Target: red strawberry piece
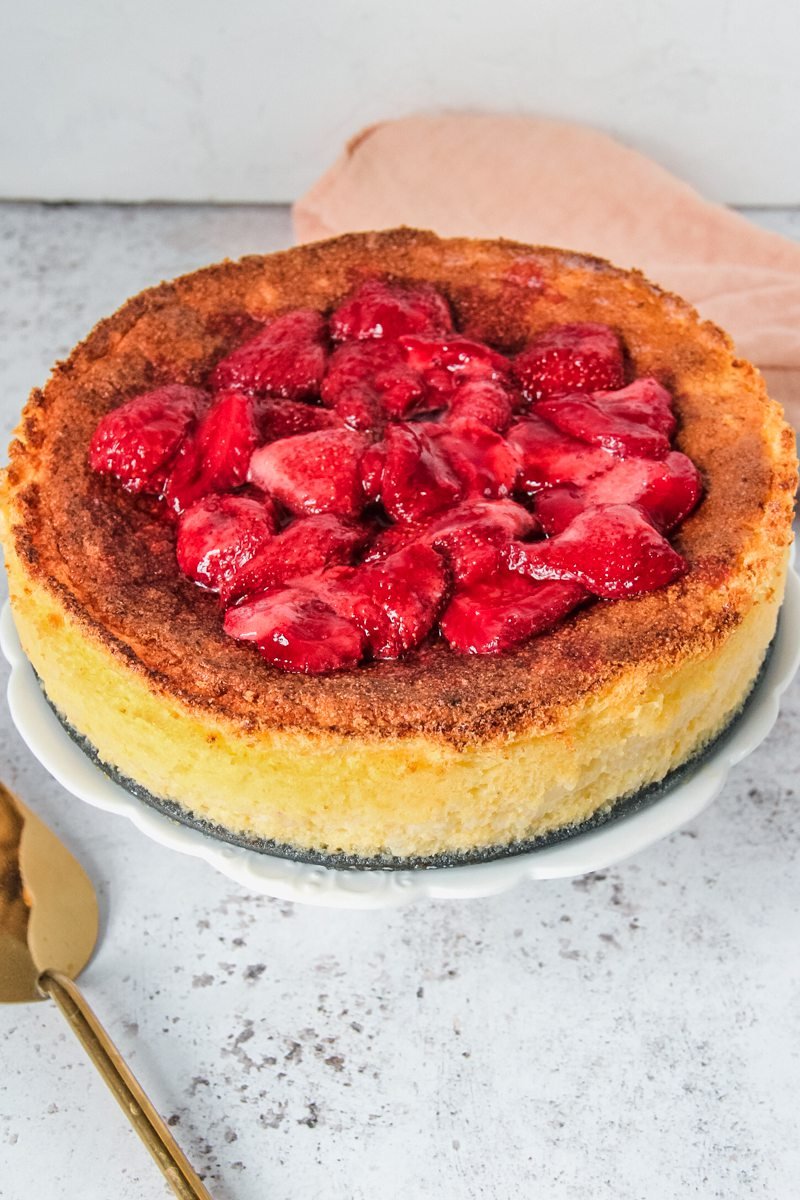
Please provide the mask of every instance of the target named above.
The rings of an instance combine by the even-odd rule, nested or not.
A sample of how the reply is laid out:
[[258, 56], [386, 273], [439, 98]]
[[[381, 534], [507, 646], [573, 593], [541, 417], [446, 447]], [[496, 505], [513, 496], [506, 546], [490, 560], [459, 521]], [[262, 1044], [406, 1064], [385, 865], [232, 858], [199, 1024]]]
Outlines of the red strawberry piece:
[[102, 417], [95, 430], [90, 443], [89, 460], [92, 470], [116, 476], [127, 491], [160, 494], [169, 466], [181, 443], [207, 405], [208, 395], [199, 389], [182, 385], [168, 385], [130, 399]]
[[256, 393], [269, 393], [296, 400], [317, 393], [323, 376], [327, 354], [326, 341], [326, 323], [320, 314], [311, 310], [295, 310], [269, 321], [259, 333], [218, 363], [211, 376], [212, 386], [217, 389], [237, 388]]
[[[534, 511], [543, 531], [549, 536], [562, 532], [582, 512], [589, 506], [586, 501], [588, 488], [580, 488], [568, 485], [542, 489], [534, 495]], [[628, 502], [628, 497], [621, 495], [614, 498], [620, 502]], [[630, 462], [637, 462], [641, 460], [626, 460]], [[608, 474], [613, 475], [613, 471]]]
[[330, 319], [332, 337], [338, 340], [353, 339], [395, 339], [404, 334], [443, 334], [452, 330], [452, 318], [448, 304], [444, 297], [428, 283], [409, 285], [374, 279], [365, 282], [347, 299], [335, 309]]
[[532, 636], [551, 627], [587, 598], [585, 590], [577, 584], [558, 582], [535, 582], [506, 570], [456, 592], [442, 617], [440, 625], [443, 634], [453, 649], [466, 654], [488, 654], [510, 650]]
[[508, 564], [512, 568], [536, 580], [557, 579], [578, 582], [595, 595], [609, 599], [639, 595], [666, 585], [685, 573], [688, 565], [638, 508], [629, 505], [617, 504], [587, 510], [575, 517], [567, 529], [549, 540], [532, 543], [516, 543], [509, 553]]
[[343, 573], [336, 600], [329, 600], [339, 612], [355, 620], [365, 634], [373, 656], [378, 659], [396, 659], [420, 643], [433, 628], [447, 588], [447, 577], [443, 558], [427, 545], [415, 543], [397, 551], [381, 561], [363, 565]]
[[249, 478], [256, 486], [280, 500], [290, 511], [299, 514], [316, 514], [330, 512], [345, 516], [357, 516], [363, 507], [365, 500], [361, 485], [359, 462], [369, 443], [365, 435], [346, 429], [317, 431], [273, 442], [259, 448], [251, 458]]
[[571, 483], [582, 485], [594, 477], [612, 469], [618, 460], [603, 448], [590, 446], [558, 430], [538, 415], [532, 414], [513, 425], [506, 436], [509, 444], [518, 453], [519, 469], [518, 485], [531, 494], [544, 487]]
[[624, 388], [614, 391], [598, 391], [593, 394], [593, 399], [608, 413], [625, 419], [631, 422], [645, 425], [660, 432], [667, 438], [671, 438], [677, 427], [672, 405], [672, 397], [669, 391], [653, 377], [640, 377]]
[[424, 406], [427, 395], [420, 377], [406, 362], [401, 348], [395, 342], [367, 341], [346, 343], [338, 348], [331, 357], [321, 388], [322, 399], [348, 424], [357, 429], [378, 429], [384, 424], [384, 415], [402, 418]]
[[355, 666], [362, 658], [365, 648], [364, 634], [355, 622], [336, 613], [313, 586], [298, 585], [259, 593], [226, 612], [224, 620], [225, 633], [236, 639], [256, 642], [263, 657], [273, 665], [285, 671], [318, 674]]
[[504, 380], [510, 377], [510, 362], [503, 355], [481, 342], [455, 335], [448, 338], [436, 338], [417, 336], [406, 336], [399, 339], [407, 361], [414, 370], [421, 374], [427, 383], [435, 384], [438, 389], [445, 390], [446, 376], [441, 374], [445, 370], [452, 378], [451, 390], [459, 382], [482, 380]]
[[691, 460], [680, 452], [672, 452], [660, 461], [630, 458], [616, 463], [612, 470], [591, 480], [582, 488], [557, 487], [539, 492], [535, 498], [535, 510], [545, 532], [550, 535], [560, 533], [583, 509], [615, 503], [632, 504], [642, 508], [656, 527], [666, 533], [682, 522], [696, 506], [702, 495], [702, 482], [698, 471]]
[[495, 571], [501, 562], [501, 548], [509, 546], [514, 539], [523, 538], [538, 529], [537, 522], [526, 509], [510, 500], [487, 501], [471, 500], [417, 523], [399, 523], [386, 530], [375, 539], [365, 561], [374, 561], [414, 542], [430, 546], [444, 553], [455, 579], [465, 584]]
[[374, 443], [367, 448], [362, 457], [360, 464], [360, 473], [363, 492], [368, 503], [374, 504], [379, 502], [381, 493], [383, 471], [386, 458], [386, 445], [384, 441]]
[[216, 590], [272, 539], [276, 528], [276, 515], [274, 506], [268, 498], [256, 499], [245, 495], [213, 494], [197, 502], [182, 515], [178, 525], [176, 549], [178, 564], [184, 574], [209, 589]]
[[253, 398], [241, 392], [229, 391], [219, 395], [214, 405], [190, 437], [184, 441], [165, 485], [164, 497], [169, 509], [177, 516], [205, 495], [238, 487], [245, 482], [252, 453], [260, 439]]
[[494, 571], [500, 561], [500, 549], [509, 545], [513, 539], [526, 537], [537, 529], [537, 522], [527, 510], [510, 500], [469, 501], [440, 516], [431, 518], [427, 535], [435, 548], [445, 553], [455, 579], [462, 583], [468, 583]]
[[532, 400], [563, 394], [620, 388], [624, 382], [624, 364], [622, 346], [615, 332], [607, 325], [592, 323], [555, 325], [535, 336], [516, 357], [513, 364], [514, 372], [528, 398]]
[[627, 419], [614, 411], [613, 406], [594, 396], [576, 394], [542, 401], [536, 405], [536, 414], [544, 417], [563, 432], [588, 443], [598, 445], [621, 458], [632, 456], [663, 458], [670, 450], [670, 440], [661, 432], [641, 422]]
[[[453, 504], [461, 497], [462, 485], [439, 445], [420, 427], [404, 424], [392, 424], [387, 427], [384, 441], [381, 448], [370, 452], [362, 476], [367, 494], [374, 498], [379, 498], [387, 513], [395, 520], [414, 520], [422, 518], [439, 509]], [[382, 468], [378, 474], [380, 455], [383, 459]]]
[[270, 397], [263, 397], [257, 403], [256, 412], [261, 442], [276, 441], [283, 438], [323, 429], [340, 427], [341, 421], [327, 409], [313, 404]]
[[426, 425], [425, 429], [438, 447], [443, 451], [453, 471], [462, 484], [465, 495], [496, 499], [508, 496], [513, 492], [519, 470], [518, 452], [502, 437], [475, 418], [465, 417], [447, 423]]
[[367, 529], [331, 514], [323, 514], [294, 521], [277, 535], [224, 583], [221, 590], [223, 601], [228, 604], [237, 599], [321, 570], [327, 567], [350, 563], [367, 538]]
[[480, 421], [491, 429], [501, 432], [507, 428], [511, 420], [514, 407], [514, 395], [504, 381], [489, 379], [475, 379], [466, 381], [453, 392], [445, 420], [449, 421], [467, 417]]

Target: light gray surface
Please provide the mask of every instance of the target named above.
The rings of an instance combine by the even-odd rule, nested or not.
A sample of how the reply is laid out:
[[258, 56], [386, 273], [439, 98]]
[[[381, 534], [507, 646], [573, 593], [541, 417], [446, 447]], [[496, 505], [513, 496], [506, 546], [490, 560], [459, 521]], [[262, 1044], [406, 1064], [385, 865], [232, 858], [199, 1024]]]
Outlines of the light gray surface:
[[[74, 801], [50, 781], [19, 740], [4, 710], [0, 716], [4, 779], [45, 817], [84, 863], [99, 889], [103, 927], [99, 951], [81, 979], [87, 995], [219, 1200], [373, 1200], [541, 1196], [553, 1200], [682, 1200], [686, 1197], [795, 1199], [800, 1171], [800, 957], [798, 953], [800, 813], [794, 788], [800, 757], [800, 685], [793, 686], [769, 742], [733, 774], [721, 799], [692, 826], [618, 869], [576, 881], [532, 885], [495, 899], [368, 913], [306, 909], [246, 894], [199, 863], [158, 848], [123, 821]], [[278, 248], [290, 241], [284, 209], [132, 208], [0, 206], [0, 363], [3, 444], [29, 387], [99, 318], [146, 284], [222, 257]], [[5, 1199], [155, 1200], [168, 1194], [158, 1174], [53, 1007], [0, 1009], [0, 1195]], [[798, 217], [754, 213], [772, 228], [798, 234]]]

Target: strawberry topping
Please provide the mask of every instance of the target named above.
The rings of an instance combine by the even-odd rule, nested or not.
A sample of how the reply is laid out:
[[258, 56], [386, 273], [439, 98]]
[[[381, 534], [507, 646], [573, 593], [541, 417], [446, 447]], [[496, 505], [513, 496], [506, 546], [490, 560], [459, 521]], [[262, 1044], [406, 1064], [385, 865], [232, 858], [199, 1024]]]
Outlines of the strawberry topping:
[[190, 437], [184, 441], [165, 484], [164, 495], [168, 508], [178, 515], [208, 493], [230, 490], [243, 484], [246, 480], [251, 456], [260, 439], [254, 399], [242, 392], [229, 391], [220, 394], [211, 409]]
[[446, 334], [452, 330], [452, 319], [447, 300], [428, 283], [408, 285], [372, 279], [365, 282], [347, 299], [335, 309], [330, 318], [331, 334], [335, 340], [358, 339], [395, 339], [405, 334]]
[[333, 408], [341, 419], [356, 429], [380, 429], [387, 417], [402, 418], [425, 406], [425, 391], [420, 375], [408, 365], [398, 343], [389, 341], [348, 342], [338, 348], [331, 357], [321, 388], [322, 401]]
[[584, 589], [573, 583], [551, 582], [535, 582], [509, 571], [500, 571], [490, 577], [456, 592], [441, 620], [442, 633], [453, 648], [464, 654], [486, 654], [507, 651], [558, 622], [587, 597]]
[[487, 501], [471, 500], [417, 523], [396, 524], [383, 532], [374, 541], [367, 557], [368, 561], [384, 557], [401, 547], [415, 542], [433, 547], [445, 555], [454, 579], [461, 583], [469, 583], [495, 572], [501, 563], [501, 549], [510, 546], [512, 541], [532, 534], [538, 527], [535, 518], [522, 506], [510, 500]]
[[261, 442], [275, 441], [298, 434], [316, 431], [322, 429], [340, 427], [342, 422], [335, 414], [323, 407], [307, 403], [269, 397], [262, 397], [257, 401], [256, 412]]
[[444, 451], [423, 427], [397, 423], [388, 426], [383, 444], [373, 448], [361, 473], [371, 500], [380, 502], [389, 516], [396, 520], [418, 520], [461, 499], [463, 488]]
[[452, 393], [445, 421], [468, 417], [481, 422], [491, 429], [502, 432], [509, 426], [516, 403], [516, 398], [512, 390], [506, 382], [494, 379], [467, 380]]
[[259, 394], [268, 393], [294, 399], [317, 394], [324, 371], [326, 359], [326, 323], [320, 314], [311, 310], [296, 310], [269, 321], [261, 332], [218, 363], [210, 379], [215, 389], [238, 388]]
[[594, 477], [612, 469], [616, 459], [603, 448], [592, 447], [558, 430], [537, 414], [520, 419], [508, 432], [508, 443], [517, 451], [519, 465], [518, 486], [531, 495], [542, 488], [560, 484], [584, 484]]
[[286, 671], [319, 674], [356, 665], [363, 656], [365, 648], [364, 634], [355, 622], [338, 614], [317, 593], [317, 589], [298, 585], [260, 593], [226, 612], [224, 620], [225, 633], [236, 639], [255, 642], [261, 654], [269, 663]]
[[513, 364], [514, 373], [528, 398], [533, 401], [548, 397], [576, 392], [592, 392], [602, 389], [621, 388], [624, 382], [624, 363], [622, 347], [618, 337], [608, 326], [594, 323], [555, 325], [535, 336], [516, 357]]
[[637, 505], [647, 514], [653, 524], [663, 532], [668, 532], [686, 518], [696, 506], [702, 494], [702, 483], [697, 469], [689, 458], [679, 452], [671, 452], [661, 461], [631, 458], [614, 465], [611, 471], [591, 479], [584, 487], [556, 487], [538, 492], [534, 499], [535, 512], [545, 532], [550, 535], [560, 533], [581, 511], [603, 505], [621, 503]]
[[383, 560], [361, 566], [343, 574], [339, 587], [338, 600], [332, 601], [337, 611], [353, 619], [364, 633], [373, 656], [378, 659], [395, 659], [418, 645], [430, 632], [438, 615], [447, 587], [447, 575], [442, 557], [427, 545], [414, 543], [389, 555]]
[[685, 573], [687, 564], [637, 507], [619, 504], [586, 510], [579, 514], [563, 532], [548, 540], [534, 543], [515, 543], [508, 556], [509, 566], [535, 580], [559, 580], [579, 582], [595, 596], [611, 599], [624, 596], [634, 596], [657, 589], [675, 580]]
[[207, 394], [195, 388], [176, 384], [165, 386], [133, 398], [102, 417], [95, 430], [90, 443], [89, 461], [93, 471], [115, 475], [129, 493], [148, 492], [158, 495], [162, 491], [168, 468], [183, 440], [207, 404]]
[[220, 594], [227, 634], [256, 646], [267, 662], [284, 671], [316, 673], [352, 668], [364, 660], [395, 660], [440, 634], [461, 654], [498, 653], [512, 649], [591, 600], [631, 597], [670, 584], [688, 569], [665, 536], [691, 513], [702, 496], [702, 479], [691, 460], [670, 448], [676, 427], [670, 392], [654, 377], [625, 381], [624, 348], [613, 329], [599, 324], [556, 325], [536, 334], [513, 360], [454, 329], [448, 301], [428, 284], [366, 280], [326, 318], [313, 310], [297, 310], [272, 319], [209, 372], [211, 392], [175, 383], [135, 397], [100, 419], [88, 455], [93, 469], [116, 477], [127, 491], [160, 495], [163, 513], [177, 519], [175, 556], [184, 576]]
[[345, 516], [357, 516], [365, 504], [359, 474], [360, 459], [369, 444], [365, 435], [346, 429], [317, 431], [273, 442], [261, 447], [251, 456], [249, 478], [251, 483], [277, 499], [293, 513], [306, 515], [330, 512]]
[[593, 393], [593, 398], [608, 413], [625, 419], [634, 423], [644, 424], [670, 438], [675, 434], [676, 424], [672, 403], [672, 398], [668, 390], [653, 377], [642, 377], [635, 380], [626, 387], [615, 391], [598, 391]]
[[241, 494], [215, 494], [206, 497], [195, 504], [182, 515], [178, 523], [176, 553], [179, 567], [187, 577], [212, 590], [217, 590], [261, 549], [273, 539], [277, 519], [274, 505], [266, 498], [257, 499]]
[[480, 380], [507, 380], [510, 375], [511, 365], [508, 359], [487, 345], [461, 336], [454, 336], [447, 338], [434, 338], [419, 336], [406, 336], [399, 339], [408, 363], [440, 397], [449, 396], [458, 383]]
[[519, 459], [515, 447], [474, 417], [463, 417], [436, 425], [425, 425], [428, 435], [443, 454], [461, 485], [465, 496], [477, 496], [494, 499], [507, 497], [513, 492], [519, 471]]
[[331, 514], [323, 514], [295, 521], [271, 539], [251, 558], [224, 581], [221, 590], [223, 602], [228, 604], [244, 596], [320, 571], [326, 567], [351, 563], [369, 535], [366, 528]]
[[536, 412], [544, 417], [560, 430], [583, 441], [598, 445], [621, 458], [632, 456], [662, 458], [669, 452], [670, 442], [663, 434], [643, 424], [630, 421], [612, 414], [598, 401], [589, 396], [576, 395], [541, 402], [536, 407]]

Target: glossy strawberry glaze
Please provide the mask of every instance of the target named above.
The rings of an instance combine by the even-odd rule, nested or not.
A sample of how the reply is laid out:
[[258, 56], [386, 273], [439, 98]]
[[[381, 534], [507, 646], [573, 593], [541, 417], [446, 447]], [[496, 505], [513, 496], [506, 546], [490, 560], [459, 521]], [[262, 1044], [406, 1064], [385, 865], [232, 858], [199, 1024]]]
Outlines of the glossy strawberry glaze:
[[558, 325], [538, 333], [514, 358], [457, 333], [447, 300], [428, 284], [402, 284], [375, 279], [365, 282], [328, 317], [303, 309], [275, 318], [215, 366], [204, 390], [173, 384], [125, 401], [102, 418], [90, 443], [90, 464], [129, 491], [158, 496], [166, 519], [175, 520], [177, 565], [188, 579], [220, 594], [222, 626], [230, 636], [253, 645], [277, 669], [321, 673], [402, 656], [441, 636], [460, 654], [491, 654], [510, 650], [592, 600], [628, 598], [667, 585], [685, 572], [686, 563], [665, 538], [699, 503], [703, 487], [693, 463], [671, 447], [676, 425], [669, 391], [655, 378], [625, 379], [625, 349], [615, 331], [603, 325]]

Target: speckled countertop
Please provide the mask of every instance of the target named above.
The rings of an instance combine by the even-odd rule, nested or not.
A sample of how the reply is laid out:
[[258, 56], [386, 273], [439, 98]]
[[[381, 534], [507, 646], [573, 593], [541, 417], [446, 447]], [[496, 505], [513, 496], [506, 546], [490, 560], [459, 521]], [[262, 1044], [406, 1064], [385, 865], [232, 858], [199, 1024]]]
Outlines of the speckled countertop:
[[[800, 1181], [800, 810], [794, 788], [800, 761], [800, 683], [787, 694], [779, 724], [764, 746], [732, 775], [721, 799], [691, 826], [619, 868], [574, 881], [531, 884], [498, 898], [371, 913], [306, 909], [248, 894], [197, 861], [158, 848], [122, 819], [91, 809], [64, 793], [34, 761], [1, 711], [2, 777], [44, 816], [82, 860], [98, 888], [103, 926], [98, 951], [81, 979], [86, 993], [218, 1200], [459, 1200], [463, 1197], [628, 1200], [758, 1197], [795, 1200]], [[92, 324], [146, 284], [220, 258], [289, 244], [289, 222], [284, 209], [0, 205], [0, 365], [3, 445], [27, 392]], [[168, 1195], [160, 1176], [54, 1008], [43, 1004], [0, 1009], [0, 1195], [5, 1200], [154, 1200]], [[800, 237], [800, 212], [751, 214], [770, 227]]]

